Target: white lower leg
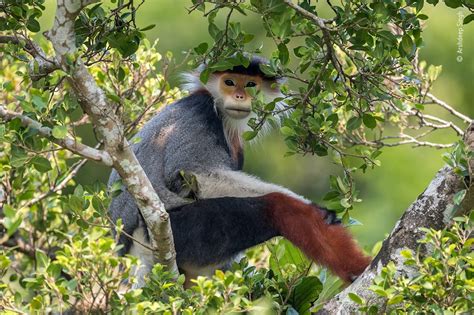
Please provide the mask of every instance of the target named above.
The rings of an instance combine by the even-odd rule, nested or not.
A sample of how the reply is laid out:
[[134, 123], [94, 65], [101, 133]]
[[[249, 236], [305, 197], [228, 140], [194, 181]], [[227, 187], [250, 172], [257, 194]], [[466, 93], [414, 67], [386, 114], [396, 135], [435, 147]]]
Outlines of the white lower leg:
[[132, 289], [142, 288], [145, 284], [145, 280], [146, 276], [150, 273], [154, 265], [154, 263], [152, 251], [146, 248], [138, 243], [149, 244], [145, 239], [144, 231], [143, 228], [137, 228], [133, 234], [133, 238], [139, 242], [134, 241], [130, 249], [129, 254], [138, 258], [140, 263], [132, 269], [131, 274], [136, 278], [136, 282], [132, 283]]

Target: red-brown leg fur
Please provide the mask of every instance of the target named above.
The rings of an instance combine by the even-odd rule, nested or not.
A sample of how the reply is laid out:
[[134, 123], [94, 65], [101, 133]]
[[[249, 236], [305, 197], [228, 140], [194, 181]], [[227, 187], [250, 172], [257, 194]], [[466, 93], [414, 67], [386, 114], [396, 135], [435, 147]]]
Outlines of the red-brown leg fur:
[[265, 210], [268, 216], [273, 223], [275, 228], [286, 238], [299, 248], [309, 257], [320, 264], [328, 267], [337, 275], [347, 282], [351, 282], [364, 271], [371, 259], [363, 254], [347, 230], [340, 225], [330, 225], [324, 222], [322, 214], [314, 205], [307, 204], [281, 193], [272, 193], [262, 197], [267, 201], [268, 206]]

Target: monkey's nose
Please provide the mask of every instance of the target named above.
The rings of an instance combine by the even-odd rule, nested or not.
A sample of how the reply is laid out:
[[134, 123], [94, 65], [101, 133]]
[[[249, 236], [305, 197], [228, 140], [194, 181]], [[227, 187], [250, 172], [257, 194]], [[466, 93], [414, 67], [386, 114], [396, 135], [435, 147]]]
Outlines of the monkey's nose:
[[235, 99], [239, 100], [243, 100], [245, 99], [245, 95], [241, 94], [236, 94], [234, 95]]

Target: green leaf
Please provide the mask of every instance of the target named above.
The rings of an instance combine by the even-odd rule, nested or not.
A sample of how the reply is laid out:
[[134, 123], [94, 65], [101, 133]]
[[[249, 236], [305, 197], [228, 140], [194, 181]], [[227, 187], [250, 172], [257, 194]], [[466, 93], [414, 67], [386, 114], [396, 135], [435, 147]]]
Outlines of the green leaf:
[[15, 218], [6, 218], [3, 220], [3, 224], [7, 231], [7, 235], [10, 236], [12, 236], [17, 230], [23, 220], [22, 216], [21, 215], [17, 215], [19, 216]]
[[365, 114], [364, 113], [363, 118], [364, 125], [371, 129], [375, 128], [377, 124], [375, 118], [370, 114]]
[[252, 41], [254, 39], [255, 35], [247, 33], [245, 33], [242, 41], [243, 41], [244, 44], [248, 43]]
[[307, 277], [303, 277], [299, 283], [294, 286], [292, 297], [288, 302], [297, 310], [299, 314], [307, 314], [311, 307], [313, 302], [318, 298], [319, 294], [322, 290], [322, 283], [317, 277], [313, 276], [309, 276]]
[[350, 131], [354, 130], [360, 127], [362, 123], [362, 119], [359, 117], [353, 117], [349, 119], [346, 126], [346, 129]]
[[55, 278], [56, 279], [58, 279], [60, 277], [62, 269], [62, 267], [60, 264], [56, 263], [53, 263], [49, 265], [47, 269], [48, 274], [49, 274]]
[[434, 288], [432, 283], [430, 282], [424, 282], [423, 285], [424, 288], [428, 290], [433, 290], [433, 288]]
[[16, 168], [24, 166], [25, 164], [29, 159], [29, 158], [25, 151], [21, 149], [14, 149], [13, 151], [12, 149], [12, 154], [10, 158], [10, 165]]
[[6, 203], [3, 207], [3, 214], [8, 218], [13, 218], [16, 214], [17, 213], [13, 207], [7, 204]]
[[44, 173], [51, 170], [52, 168], [50, 163], [49, 160], [41, 156], [35, 156], [31, 161], [36, 170], [37, 170], [42, 173]]
[[107, 41], [111, 47], [117, 49], [124, 58], [128, 57], [137, 51], [140, 41], [140, 37], [135, 33], [128, 34], [120, 33], [114, 33], [106, 37]]
[[114, 94], [108, 93], [106, 95], [107, 98], [116, 103], [119, 103], [120, 104], [122, 100], [119, 96]]
[[55, 126], [52, 131], [52, 134], [54, 138], [59, 139], [63, 139], [65, 138], [67, 134], [67, 130], [66, 126]]
[[31, 105], [33, 104], [27, 101], [20, 101], [20, 105], [24, 112], [35, 112], [35, 108]]
[[415, 48], [415, 45], [410, 35], [407, 34], [403, 36], [401, 41], [400, 46], [405, 53], [406, 55], [410, 55], [414, 52]]
[[416, 12], [419, 13], [422, 9], [424, 5], [424, 0], [417, 0], [416, 3]]
[[338, 176], [337, 178], [336, 176], [336, 180], [337, 186], [341, 192], [345, 193], [344, 194], [348, 192], [349, 190], [349, 189], [344, 183], [342, 179]]
[[279, 58], [281, 62], [283, 65], [287, 65], [289, 61], [289, 52], [287, 47], [284, 43], [280, 43], [279, 45], [278, 43], [279, 57]]
[[217, 71], [222, 71], [230, 69], [234, 67], [234, 65], [231, 60], [222, 60], [212, 65], [212, 70]]
[[435, 81], [438, 77], [442, 70], [442, 66], [441, 65], [437, 66], [431, 65], [428, 67], [427, 74], [428, 72], [428, 77], [430, 81]]
[[211, 36], [213, 39], [217, 39], [221, 31], [219, 29], [214, 23], [210, 23], [208, 27], [208, 31]]
[[142, 31], [147, 31], [154, 28], [156, 25], [154, 24], [150, 24], [152, 25], [149, 25], [139, 30]]
[[272, 253], [270, 261], [270, 264], [273, 270], [278, 269], [282, 267], [291, 265], [291, 266], [299, 268], [302, 270], [306, 270], [309, 261], [303, 253], [289, 241], [284, 239], [280, 239], [277, 244], [272, 247]]
[[446, 5], [447, 6], [451, 8], [457, 8], [462, 6], [462, 4], [461, 0], [444, 0], [444, 1]]
[[465, 17], [463, 21], [463, 24], [467, 24], [473, 21], [474, 19], [474, 13], [472, 14], [471, 14]]
[[249, 95], [253, 98], [256, 98], [257, 96], [258, 91], [256, 87], [245, 87], [245, 89]]
[[408, 249], [403, 249], [405, 250], [400, 251], [400, 255], [405, 258], [408, 259], [412, 258], [413, 257], [412, 255], [412, 251]]
[[43, 305], [43, 300], [41, 296], [37, 296], [33, 298], [30, 303], [30, 308], [33, 310], [40, 310], [44, 308]]
[[392, 305], [397, 304], [403, 301], [403, 299], [404, 299], [402, 295], [395, 295], [395, 296], [389, 299], [387, 303], [388, 305]]
[[126, 73], [124, 69], [122, 68], [124, 67], [119, 67], [117, 75], [117, 77], [119, 81], [123, 81], [125, 79]]
[[389, 31], [383, 30], [379, 32], [378, 33], [379, 37], [380, 37], [386, 42], [391, 45], [392, 45], [397, 42], [397, 37], [392, 33]]
[[256, 131], [245, 131], [242, 136], [244, 140], [248, 141], [251, 140], [257, 136], [258, 132]]
[[294, 136], [296, 134], [295, 130], [287, 126], [282, 126], [280, 130], [283, 135], [288, 137], [289, 136]]
[[121, 180], [120, 179], [114, 182], [113, 182], [109, 189], [112, 195], [112, 197], [115, 197], [122, 193], [122, 188], [123, 184]]
[[71, 209], [77, 212], [81, 212], [83, 209], [83, 203], [81, 198], [77, 196], [73, 195], [72, 194], [69, 198], [69, 205]]
[[200, 81], [205, 84], [208, 80], [211, 73], [211, 70], [208, 68], [204, 69], [200, 74]]
[[202, 44], [201, 42], [198, 46], [194, 48], [194, 51], [198, 54], [204, 54], [208, 49], [208, 45], [209, 47], [208, 43], [204, 42]]
[[336, 191], [332, 190], [334, 191], [329, 191], [323, 198], [323, 200], [328, 201], [328, 200], [332, 200], [338, 198], [340, 195], [341, 194], [337, 191]]
[[328, 148], [322, 144], [316, 144], [313, 148], [314, 152], [319, 156], [327, 156], [328, 154]]
[[30, 17], [27, 22], [27, 25], [26, 25], [29, 31], [30, 30], [32, 32], [39, 32], [41, 27], [40, 26], [39, 22], [34, 18], [32, 17]]
[[41, 250], [40, 249], [36, 249], [35, 252], [35, 259], [38, 267], [43, 268], [47, 267], [48, 266], [50, 262], [50, 258]]
[[363, 299], [356, 294], [351, 292], [349, 293], [348, 294], [349, 298], [357, 304], [360, 305], [364, 305], [365, 303]]
[[468, 190], [464, 189], [456, 193], [453, 198], [453, 201], [455, 205], [460, 205], [464, 199], [467, 191]]
[[260, 64], [259, 67], [261, 71], [265, 74], [269, 76], [275, 76], [277, 73], [273, 67], [269, 65], [265, 64]]
[[35, 108], [40, 111], [46, 107], [46, 103], [41, 96], [37, 95], [33, 95], [32, 100], [32, 104], [35, 105]]

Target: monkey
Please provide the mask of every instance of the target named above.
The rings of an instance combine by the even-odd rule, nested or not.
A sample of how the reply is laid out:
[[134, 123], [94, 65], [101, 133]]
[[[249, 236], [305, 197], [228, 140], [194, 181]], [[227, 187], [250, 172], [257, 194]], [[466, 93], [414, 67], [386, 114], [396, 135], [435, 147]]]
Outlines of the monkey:
[[[289, 211], [297, 205], [301, 207], [310, 205], [310, 201], [281, 186], [265, 182], [242, 171], [243, 163], [243, 146], [242, 133], [250, 129], [247, 122], [256, 115], [251, 110], [252, 98], [245, 88], [252, 87], [263, 93], [267, 103], [283, 96], [280, 91], [281, 77], [266, 75], [259, 67], [267, 62], [263, 58], [254, 56], [250, 58], [248, 66], [240, 65], [224, 71], [217, 71], [210, 74], [208, 81], [204, 85], [199, 79], [203, 66], [193, 72], [185, 74], [183, 87], [189, 91], [189, 95], [161, 109], [135, 136], [141, 140], [133, 145], [133, 151], [167, 210], [187, 205], [195, 199], [200, 200], [225, 197], [258, 197], [272, 193], [280, 193], [281, 201], [275, 201], [275, 204], [287, 205]], [[118, 236], [119, 243], [123, 245], [120, 255], [129, 253], [140, 258], [142, 265], [135, 271], [138, 279], [137, 287], [142, 286], [144, 277], [151, 269], [153, 264], [150, 251], [139, 244], [148, 242], [149, 238], [145, 223], [131, 195], [122, 186], [122, 193], [112, 199], [108, 210], [112, 221], [122, 220], [125, 232]], [[109, 179], [109, 185], [119, 180], [119, 175], [113, 170]], [[222, 262], [217, 265], [208, 266], [211, 271], [225, 267], [229, 262]], [[194, 179], [198, 186], [192, 190], [187, 183], [186, 177]], [[277, 110], [285, 105], [280, 102], [276, 102]], [[291, 215], [291, 211], [284, 214]]]

